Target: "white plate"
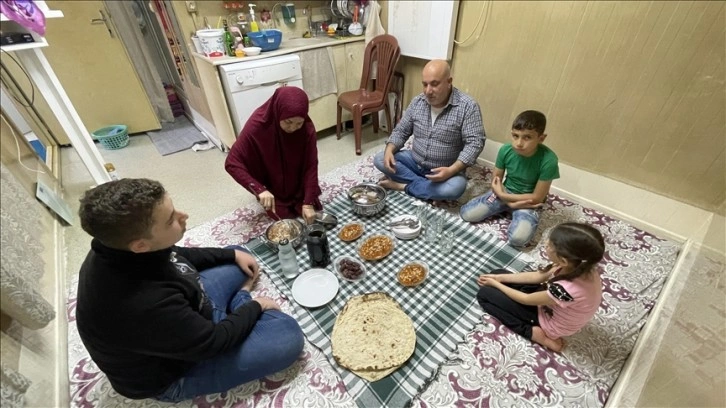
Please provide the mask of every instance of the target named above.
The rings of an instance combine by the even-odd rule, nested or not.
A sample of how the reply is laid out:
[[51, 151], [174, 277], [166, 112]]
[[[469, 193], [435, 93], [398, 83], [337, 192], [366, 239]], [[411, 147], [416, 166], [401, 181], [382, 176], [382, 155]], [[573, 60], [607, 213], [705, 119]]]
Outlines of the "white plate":
[[[410, 228], [412, 227], [402, 226], [392, 227], [391, 230], [396, 237], [404, 240], [416, 238], [420, 234], [421, 230], [421, 222], [419, 221], [416, 227]], [[417, 219], [416, 215], [408, 214], [397, 216], [391, 219], [390, 223], [394, 223], [400, 221], [404, 219]]]
[[394, 233], [395, 237], [401, 240], [411, 240], [417, 238], [420, 234], [420, 230], [419, 232], [412, 234], [409, 235], [399, 234], [395, 232]]
[[337, 294], [339, 287], [339, 282], [336, 276], [332, 273], [325, 269], [313, 268], [299, 275], [294, 282], [292, 286], [292, 294], [295, 301], [303, 307], [314, 308], [324, 305], [331, 301]]

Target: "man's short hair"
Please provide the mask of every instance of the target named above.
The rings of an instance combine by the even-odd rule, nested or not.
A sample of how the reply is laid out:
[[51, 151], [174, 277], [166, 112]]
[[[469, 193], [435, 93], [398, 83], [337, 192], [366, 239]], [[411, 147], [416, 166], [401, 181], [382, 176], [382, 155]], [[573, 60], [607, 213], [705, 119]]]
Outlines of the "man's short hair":
[[79, 216], [83, 230], [107, 246], [118, 249], [126, 249], [131, 242], [137, 239], [150, 237], [151, 228], [153, 224], [153, 211], [164, 199], [166, 192], [163, 186], [157, 181], [142, 178], [138, 179], [123, 179], [102, 184], [85, 192], [80, 201]]
[[515, 119], [512, 125], [512, 129], [519, 130], [535, 130], [539, 135], [544, 134], [546, 126], [546, 116], [542, 113], [538, 111], [532, 110], [528, 110], [519, 114]]

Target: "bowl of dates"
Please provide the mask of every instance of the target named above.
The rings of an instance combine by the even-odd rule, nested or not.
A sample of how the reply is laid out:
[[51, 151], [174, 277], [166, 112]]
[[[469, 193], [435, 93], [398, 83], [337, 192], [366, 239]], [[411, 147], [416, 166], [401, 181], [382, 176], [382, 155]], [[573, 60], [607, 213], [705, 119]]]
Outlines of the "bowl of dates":
[[361, 262], [350, 256], [340, 256], [334, 260], [334, 267], [339, 276], [345, 280], [353, 282], [361, 280], [366, 276], [366, 268]]

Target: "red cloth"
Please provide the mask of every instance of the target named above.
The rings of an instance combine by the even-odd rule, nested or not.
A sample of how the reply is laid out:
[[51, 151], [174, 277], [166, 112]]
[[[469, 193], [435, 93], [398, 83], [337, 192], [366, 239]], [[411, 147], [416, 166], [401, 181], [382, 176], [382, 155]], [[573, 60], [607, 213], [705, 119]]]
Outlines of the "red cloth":
[[[225, 164], [226, 171], [241, 185], [256, 196], [267, 190], [275, 196], [276, 215], [283, 218], [293, 218], [302, 214], [302, 204], [314, 206], [317, 211], [323, 208], [319, 200], [321, 192], [318, 182], [317, 136], [314, 125], [308, 115], [309, 102], [306, 94], [301, 88], [286, 86], [277, 89], [271, 98], [253, 112], [228, 154]], [[303, 126], [293, 133], [286, 133], [280, 126], [280, 121], [293, 117], [301, 117], [305, 119]]]

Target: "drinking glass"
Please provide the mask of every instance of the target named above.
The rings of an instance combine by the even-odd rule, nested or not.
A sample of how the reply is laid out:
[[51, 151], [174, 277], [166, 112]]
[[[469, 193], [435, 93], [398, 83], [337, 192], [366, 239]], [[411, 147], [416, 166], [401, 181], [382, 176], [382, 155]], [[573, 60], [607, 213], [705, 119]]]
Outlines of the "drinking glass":
[[428, 226], [425, 232], [425, 241], [431, 243], [436, 242], [439, 234], [443, 227], [443, 217], [432, 211], [428, 218]]
[[421, 204], [423, 205], [416, 206], [414, 211], [414, 215], [418, 218], [421, 224], [422, 229], [426, 229], [428, 225], [428, 209], [426, 204]]
[[453, 233], [450, 231], [444, 231], [440, 234], [439, 241], [439, 249], [442, 254], [447, 254], [451, 253], [453, 249], [454, 241]]

